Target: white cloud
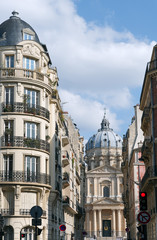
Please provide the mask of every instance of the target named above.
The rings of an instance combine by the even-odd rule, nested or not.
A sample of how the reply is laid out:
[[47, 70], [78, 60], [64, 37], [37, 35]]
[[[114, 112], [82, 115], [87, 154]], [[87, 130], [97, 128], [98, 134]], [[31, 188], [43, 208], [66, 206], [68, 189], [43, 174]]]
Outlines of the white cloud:
[[104, 105], [97, 101], [86, 98], [81, 97], [80, 95], [71, 93], [65, 90], [60, 89], [62, 90], [59, 91], [63, 104], [63, 110], [68, 112], [71, 116], [74, 122], [74, 123], [78, 124], [78, 128], [80, 129], [80, 133], [84, 132], [89, 138], [92, 134], [96, 133], [99, 128], [104, 115], [104, 107], [106, 107], [106, 112], [107, 118], [110, 122], [110, 127], [114, 129], [115, 131], [119, 131], [122, 121], [118, 120], [116, 114], [110, 111], [107, 106]]

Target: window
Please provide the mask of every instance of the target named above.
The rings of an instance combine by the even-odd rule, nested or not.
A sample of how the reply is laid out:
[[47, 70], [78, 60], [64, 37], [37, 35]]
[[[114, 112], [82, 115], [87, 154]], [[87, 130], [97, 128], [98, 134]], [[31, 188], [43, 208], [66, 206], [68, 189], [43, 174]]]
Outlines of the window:
[[5, 101], [6, 105], [11, 104], [15, 103], [14, 102], [14, 88], [12, 87], [6, 87], [5, 90]]
[[24, 93], [27, 97], [27, 104], [31, 105], [29, 106], [31, 107], [35, 107], [33, 106], [39, 105], [39, 92], [34, 90], [28, 89], [24, 89]]
[[11, 120], [7, 120], [9, 121], [5, 121], [5, 146], [8, 146], [13, 145], [13, 121]]
[[25, 171], [27, 179], [27, 181], [29, 181], [36, 182], [37, 172], [38, 174], [40, 170], [39, 163], [39, 158], [34, 156], [26, 156], [25, 159]]
[[30, 34], [26, 33], [24, 33], [24, 40], [34, 40], [34, 36]]
[[23, 57], [23, 68], [26, 69], [31, 70], [35, 70], [36, 66], [36, 61], [33, 59], [25, 57]]
[[26, 240], [34, 240], [34, 234], [35, 236], [34, 230], [31, 226], [26, 228], [25, 228], [21, 230], [21, 233], [25, 233], [25, 238], [22, 239]]
[[31, 122], [25, 122], [25, 137], [27, 138], [36, 139], [39, 137], [39, 133], [38, 130], [39, 132], [38, 124]]
[[4, 155], [4, 162], [3, 166], [4, 174], [5, 179], [7, 180], [11, 179], [10, 180], [12, 179], [13, 167], [13, 155]]
[[103, 190], [103, 196], [105, 197], [109, 197], [109, 187], [105, 186]]
[[14, 68], [14, 55], [9, 55], [11, 56], [6, 56], [5, 59], [5, 64], [6, 68]]
[[5, 226], [3, 230], [4, 230], [4, 240], [13, 240], [14, 238], [14, 231], [12, 226]]

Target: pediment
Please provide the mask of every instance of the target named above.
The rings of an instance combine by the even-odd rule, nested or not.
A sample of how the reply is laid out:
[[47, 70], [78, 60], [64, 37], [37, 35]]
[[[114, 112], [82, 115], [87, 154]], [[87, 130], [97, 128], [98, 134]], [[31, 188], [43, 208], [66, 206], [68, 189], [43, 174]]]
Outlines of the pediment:
[[104, 198], [103, 198], [92, 203], [94, 205], [110, 205], [117, 204], [115, 205], [120, 204], [122, 204], [116, 200], [106, 197]]
[[111, 166], [110, 166], [102, 165], [104, 166], [100, 166], [89, 171], [86, 173], [97, 173], [95, 174], [100, 173], [107, 173], [105, 174], [110, 173], [121, 173], [121, 170], [118, 170], [118, 169]]

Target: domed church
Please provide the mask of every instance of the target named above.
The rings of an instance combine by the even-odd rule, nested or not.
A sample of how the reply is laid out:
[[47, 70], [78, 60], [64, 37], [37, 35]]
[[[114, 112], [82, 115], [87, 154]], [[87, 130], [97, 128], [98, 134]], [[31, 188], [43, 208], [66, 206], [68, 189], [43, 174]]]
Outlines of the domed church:
[[125, 238], [125, 221], [123, 215], [123, 210], [124, 208], [122, 200], [123, 184], [123, 175], [121, 171], [122, 153], [122, 138], [117, 134], [110, 128], [110, 124], [106, 117], [105, 113], [101, 123], [101, 127], [96, 134], [93, 135], [88, 141], [86, 145], [86, 155], [85, 157], [87, 165], [86, 180], [86, 203], [85, 207], [86, 211], [86, 216], [85, 229], [87, 233], [87, 239], [93, 238], [98, 240], [109, 239], [117, 239], [119, 236], [121, 240]]

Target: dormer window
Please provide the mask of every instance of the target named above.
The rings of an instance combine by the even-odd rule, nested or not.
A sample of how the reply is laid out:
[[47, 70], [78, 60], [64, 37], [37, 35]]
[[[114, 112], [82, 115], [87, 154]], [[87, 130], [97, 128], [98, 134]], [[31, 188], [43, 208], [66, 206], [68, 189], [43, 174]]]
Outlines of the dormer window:
[[35, 38], [35, 34], [31, 29], [27, 28], [23, 29], [23, 40], [34, 40]]
[[30, 34], [26, 33], [24, 33], [24, 40], [34, 40], [34, 36]]

